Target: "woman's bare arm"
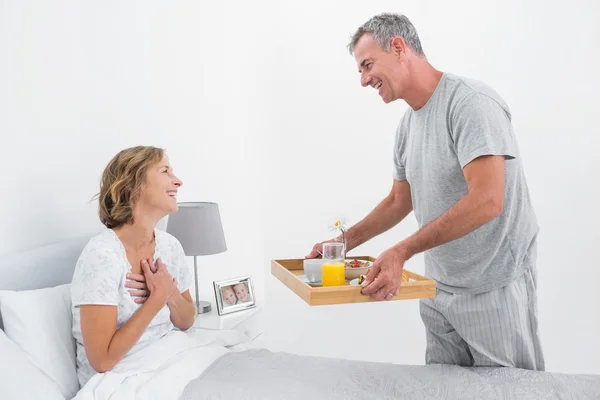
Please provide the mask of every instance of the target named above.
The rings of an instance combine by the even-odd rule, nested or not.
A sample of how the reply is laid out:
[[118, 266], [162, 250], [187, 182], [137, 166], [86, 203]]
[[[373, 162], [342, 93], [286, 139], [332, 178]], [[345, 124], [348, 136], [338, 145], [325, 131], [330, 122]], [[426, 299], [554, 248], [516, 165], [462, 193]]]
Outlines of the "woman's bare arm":
[[122, 327], [117, 330], [117, 307], [101, 305], [81, 305], [80, 309], [82, 334], [85, 351], [91, 366], [98, 372], [105, 372], [113, 368], [129, 351], [137, 342], [154, 317], [167, 303], [174, 293], [178, 293], [174, 278], [169, 273], [161, 262], [158, 266], [156, 272], [152, 272], [147, 261], [142, 259], [141, 265], [151, 294], [142, 305]]
[[159, 298], [150, 296], [147, 300], [121, 328], [117, 330], [117, 306], [105, 305], [81, 305], [80, 310], [82, 335], [86, 354], [91, 365], [97, 372], [101, 373], [111, 370], [127, 353], [138, 341], [154, 317], [165, 305]]
[[189, 329], [194, 323], [196, 315], [196, 309], [189, 290], [184, 291], [186, 292], [173, 294], [167, 304], [170, 310], [170, 319], [174, 326], [183, 331]]

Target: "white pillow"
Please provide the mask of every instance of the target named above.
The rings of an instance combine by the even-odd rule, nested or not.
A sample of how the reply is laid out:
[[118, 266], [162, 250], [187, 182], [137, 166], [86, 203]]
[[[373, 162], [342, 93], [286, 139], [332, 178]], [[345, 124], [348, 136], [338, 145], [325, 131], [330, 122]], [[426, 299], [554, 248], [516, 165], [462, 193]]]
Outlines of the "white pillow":
[[79, 390], [79, 385], [76, 372], [76, 345], [72, 333], [72, 322], [70, 284], [64, 284], [56, 287], [25, 291], [0, 291], [0, 310], [6, 335], [28, 355], [33, 363], [55, 383], [64, 397], [71, 400]]
[[36, 400], [40, 399], [53, 400], [65, 400], [56, 384], [38, 368], [30, 362], [25, 352], [9, 339], [1, 329], [0, 332], [0, 399], [7, 400], [17, 399], [24, 400]]

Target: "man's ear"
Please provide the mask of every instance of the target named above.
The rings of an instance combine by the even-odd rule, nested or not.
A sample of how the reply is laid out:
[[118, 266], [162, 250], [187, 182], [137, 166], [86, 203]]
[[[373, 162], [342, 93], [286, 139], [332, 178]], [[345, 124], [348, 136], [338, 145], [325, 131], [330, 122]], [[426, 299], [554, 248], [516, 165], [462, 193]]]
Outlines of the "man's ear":
[[390, 48], [390, 52], [398, 56], [401, 56], [402, 54], [406, 54], [406, 43], [402, 37], [397, 36], [392, 39], [392, 40]]

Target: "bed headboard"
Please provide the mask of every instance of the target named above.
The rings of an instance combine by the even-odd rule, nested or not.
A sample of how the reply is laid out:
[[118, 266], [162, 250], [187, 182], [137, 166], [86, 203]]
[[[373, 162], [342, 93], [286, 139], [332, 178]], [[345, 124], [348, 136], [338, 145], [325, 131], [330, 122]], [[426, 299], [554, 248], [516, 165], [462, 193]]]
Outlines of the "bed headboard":
[[[6, 255], [0, 258], [0, 290], [28, 290], [52, 287], [71, 282], [74, 269], [78, 258], [92, 235], [77, 237], [52, 244]], [[0, 329], [2, 329], [2, 322], [0, 317]]]

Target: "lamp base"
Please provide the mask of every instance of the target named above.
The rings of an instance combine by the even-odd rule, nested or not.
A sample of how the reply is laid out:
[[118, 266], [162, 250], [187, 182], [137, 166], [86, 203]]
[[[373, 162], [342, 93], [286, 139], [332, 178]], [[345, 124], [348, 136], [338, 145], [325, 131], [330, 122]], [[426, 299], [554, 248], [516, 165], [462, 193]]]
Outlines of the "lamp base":
[[211, 311], [211, 303], [207, 301], [201, 301], [197, 302], [197, 314], [201, 314], [206, 313]]

